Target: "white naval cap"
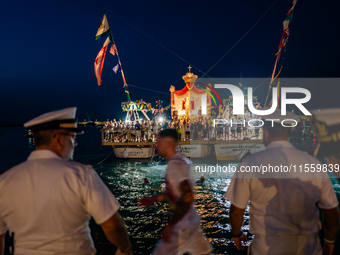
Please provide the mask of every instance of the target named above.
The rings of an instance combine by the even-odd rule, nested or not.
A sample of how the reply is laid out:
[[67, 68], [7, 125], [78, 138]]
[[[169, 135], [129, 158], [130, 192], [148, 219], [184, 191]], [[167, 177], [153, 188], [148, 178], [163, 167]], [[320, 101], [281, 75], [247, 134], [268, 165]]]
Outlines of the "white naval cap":
[[328, 109], [313, 110], [311, 111], [312, 115], [311, 123], [314, 131], [317, 137], [319, 143], [315, 151], [315, 156], [319, 156], [321, 157], [325, 156], [329, 156], [333, 154], [338, 154], [340, 151], [340, 108], [326, 108]]
[[263, 120], [264, 119], [267, 121], [265, 123], [268, 127], [272, 125], [273, 122], [274, 126], [274, 127], [278, 126], [282, 127], [282, 121], [284, 125], [289, 126], [289, 125], [294, 126], [299, 122], [300, 122], [300, 118], [295, 114], [291, 112], [286, 111], [286, 115], [282, 115], [281, 113], [281, 109], [276, 109], [272, 114], [265, 116], [263, 116]]
[[31, 128], [33, 132], [43, 130], [64, 129], [68, 130], [81, 134], [84, 132], [80, 130], [79, 131], [76, 119], [76, 112], [77, 108], [75, 107], [71, 107], [65, 109], [49, 112], [41, 115], [25, 123], [24, 122], [24, 127], [26, 127]]

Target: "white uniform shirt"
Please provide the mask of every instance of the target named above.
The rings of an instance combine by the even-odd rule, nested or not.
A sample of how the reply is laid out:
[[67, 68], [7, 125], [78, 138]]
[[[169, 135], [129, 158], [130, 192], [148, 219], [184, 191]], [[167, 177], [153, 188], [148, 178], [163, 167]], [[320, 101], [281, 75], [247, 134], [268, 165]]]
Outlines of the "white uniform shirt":
[[119, 208], [119, 204], [94, 170], [90, 167], [75, 162], [63, 160], [53, 152], [49, 150], [38, 150], [32, 152], [27, 161], [14, 167], [3, 174], [0, 178], [0, 233], [4, 233], [8, 229], [15, 234], [15, 254], [96, 254], [90, 234], [89, 224], [90, 214], [98, 224], [102, 224], [112, 216]]
[[[167, 188], [167, 194], [170, 198], [172, 196], [175, 201], [179, 200], [181, 196], [180, 183], [186, 180], [188, 180], [190, 186], [192, 191], [194, 187], [194, 182], [192, 177], [190, 173], [190, 165], [191, 161], [187, 158], [183, 156], [179, 153], [177, 153], [168, 161], [168, 166], [165, 173], [166, 184]], [[175, 228], [184, 229], [191, 227], [196, 224], [200, 223], [200, 218], [192, 204], [188, 212], [175, 226]]]
[[225, 196], [235, 206], [242, 209], [246, 208], [250, 199], [250, 233], [257, 235], [275, 235], [279, 234], [298, 235], [307, 235], [315, 233], [320, 230], [319, 216], [319, 211], [316, 204], [323, 209], [330, 209], [336, 207], [338, 203], [335, 192], [332, 186], [327, 173], [308, 173], [302, 174], [298, 172], [300, 171], [280, 174], [278, 173], [267, 174], [243, 173], [238, 172], [242, 166], [257, 166], [270, 164], [273, 166], [282, 166], [313, 164], [321, 164], [318, 160], [304, 152], [295, 149], [289, 142], [283, 141], [276, 141], [269, 144], [265, 150], [254, 154], [246, 158], [244, 162], [240, 163]]

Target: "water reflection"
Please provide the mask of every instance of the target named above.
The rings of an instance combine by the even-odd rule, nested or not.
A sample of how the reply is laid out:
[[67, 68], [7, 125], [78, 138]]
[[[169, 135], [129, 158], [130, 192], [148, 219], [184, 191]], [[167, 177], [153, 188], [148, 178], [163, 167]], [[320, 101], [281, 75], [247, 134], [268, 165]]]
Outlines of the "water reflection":
[[[126, 161], [121, 163], [113, 162], [108, 162], [98, 167], [96, 170], [115, 195], [121, 205], [120, 212], [123, 216], [138, 254], [146, 254], [150, 253], [156, 242], [161, 236], [161, 231], [169, 219], [167, 212], [169, 208], [168, 203], [157, 203], [152, 206], [144, 208], [137, 205], [137, 200], [142, 197], [151, 196], [164, 191], [165, 187], [163, 181], [164, 174], [166, 167], [166, 162], [156, 162], [146, 163]], [[207, 175], [204, 183], [200, 183], [195, 186], [196, 202], [197, 211], [201, 218], [201, 225], [209, 240], [214, 245], [216, 254], [244, 254], [235, 249], [231, 241], [231, 227], [228, 222], [230, 206], [230, 202], [225, 199], [224, 195], [230, 184], [231, 179], [222, 174], [213, 176]], [[249, 240], [253, 239], [249, 232], [249, 206], [247, 206], [243, 229], [248, 235]], [[193, 173], [195, 180], [200, 179], [202, 173]], [[144, 180], [145, 176], [149, 179], [150, 183], [145, 184]]]

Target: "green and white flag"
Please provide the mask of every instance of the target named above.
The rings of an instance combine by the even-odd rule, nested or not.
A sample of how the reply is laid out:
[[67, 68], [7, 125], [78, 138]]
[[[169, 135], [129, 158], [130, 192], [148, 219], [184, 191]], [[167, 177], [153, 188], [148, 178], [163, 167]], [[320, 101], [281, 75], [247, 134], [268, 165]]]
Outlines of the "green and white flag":
[[106, 15], [105, 13], [102, 19], [101, 23], [98, 29], [96, 34], [95, 39], [96, 40], [108, 34], [109, 32], [110, 34], [110, 29]]

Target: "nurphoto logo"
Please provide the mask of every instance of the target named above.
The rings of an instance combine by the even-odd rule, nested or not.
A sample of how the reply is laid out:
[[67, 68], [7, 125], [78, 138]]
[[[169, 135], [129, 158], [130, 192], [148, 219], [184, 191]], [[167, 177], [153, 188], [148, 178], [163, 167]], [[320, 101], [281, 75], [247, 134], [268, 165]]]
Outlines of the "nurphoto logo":
[[[312, 114], [302, 105], [308, 102], [311, 98], [311, 94], [309, 90], [304, 88], [296, 87], [282, 87], [280, 95], [281, 103], [281, 116], [286, 116], [286, 107], [288, 104], [292, 104], [296, 106], [304, 115], [309, 116]], [[244, 95], [242, 90], [237, 86], [229, 84], [215, 84], [214, 88], [225, 88], [229, 90], [232, 94], [233, 106], [233, 115], [244, 115]], [[263, 126], [265, 121], [271, 122], [272, 128], [274, 125], [274, 121], [278, 119], [267, 119], [263, 120], [259, 119], [249, 119], [248, 121], [244, 120], [236, 119], [229, 119], [229, 120], [220, 118], [218, 119], [214, 119], [214, 124], [225, 125], [231, 126], [236, 125], [246, 127], [246, 126], [251, 127], [258, 128]], [[247, 96], [248, 103], [247, 105], [250, 112], [256, 115], [261, 116], [266, 116], [272, 114], [277, 109], [278, 105], [277, 100], [273, 100], [270, 108], [261, 110], [255, 108], [252, 101], [253, 99], [253, 91], [252, 87], [247, 87], [248, 97]], [[296, 120], [292, 119], [285, 119], [280, 122], [283, 127], [294, 127], [298, 124]], [[286, 97], [288, 93], [300, 93], [305, 96], [302, 98], [297, 98], [291, 99]], [[272, 98], [277, 98], [278, 93], [276, 87], [272, 87]], [[290, 123], [294, 122], [294, 124]]]
[[[304, 88], [292, 87], [281, 87], [281, 115], [284, 116], [286, 115], [286, 108], [287, 104], [292, 104], [296, 106], [303, 114], [307, 116], [312, 115], [302, 104], [307, 102], [311, 99], [311, 95], [310, 91]], [[233, 115], [244, 115], [244, 95], [241, 89], [235, 85], [227, 84], [215, 84], [214, 88], [224, 88], [228, 89], [232, 93], [233, 103]], [[248, 107], [250, 112], [256, 115], [263, 116], [269, 115], [273, 113], [277, 108], [277, 101], [274, 99], [271, 108], [263, 110], [256, 109], [254, 106], [252, 101], [253, 97], [253, 89], [250, 87], [248, 87]], [[305, 95], [305, 98], [295, 99], [297, 98], [291, 99], [287, 98], [287, 93], [301, 93]], [[277, 98], [277, 88], [273, 86], [272, 91], [272, 98]]]

